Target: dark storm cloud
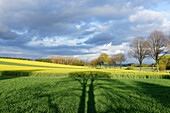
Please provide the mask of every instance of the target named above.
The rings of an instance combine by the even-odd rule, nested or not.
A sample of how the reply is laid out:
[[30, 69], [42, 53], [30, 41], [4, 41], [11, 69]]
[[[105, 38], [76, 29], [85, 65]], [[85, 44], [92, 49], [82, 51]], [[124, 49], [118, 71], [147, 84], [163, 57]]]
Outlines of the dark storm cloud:
[[10, 29], [8, 27], [1, 24], [0, 25], [0, 38], [5, 40], [12, 39], [13, 39], [17, 37], [16, 33], [10, 31]]
[[95, 33], [95, 30], [91, 31], [87, 31], [82, 34], [83, 36], [90, 35]]
[[[50, 47], [40, 46], [32, 46], [20, 45], [20, 46], [19, 48], [16, 44], [16, 46], [13, 46], [12, 48], [8, 46], [1, 46], [0, 48], [0, 52], [1, 50], [0, 55], [2, 56], [19, 57], [34, 58], [32, 59], [36, 58], [40, 58], [52, 55], [64, 55], [69, 56], [76, 55], [80, 55], [93, 54], [93, 52], [85, 52], [81, 50], [84, 49], [88, 49], [92, 47], [90, 46], [74, 46], [62, 45]], [[1, 51], [7, 51], [4, 53]], [[8, 51], [10, 52], [7, 52]]]
[[111, 40], [114, 40], [114, 36], [110, 35], [112, 34], [107, 33], [104, 33], [96, 35], [95, 36], [91, 38], [84, 42], [87, 44], [91, 44], [100, 45], [107, 44], [113, 41]]
[[[34, 0], [25, 0], [27, 1], [20, 0], [12, 1], [12, 2], [8, 0], [2, 0], [1, 3], [1, 8], [2, 12], [0, 12], [0, 19], [1, 21], [9, 26], [14, 29], [21, 29], [22, 31], [23, 27], [27, 27], [30, 31], [35, 30], [36, 30], [39, 35], [44, 35], [44, 33], [47, 35], [53, 33], [51, 34], [58, 35], [62, 35], [69, 34], [76, 31], [73, 26], [81, 21], [85, 21], [87, 22], [95, 20], [106, 21], [113, 19], [118, 19], [123, 18], [128, 15], [134, 11], [136, 6], [132, 7], [124, 0], [114, 1], [100, 1], [96, 0], [92, 1], [88, 0], [81, 1], [77, 0], [70, 1], [54, 0], [43, 0], [43, 2], [40, 0], [32, 1]], [[136, 0], [135, 3], [137, 3]]]
[[9, 32], [5, 33], [0, 33], [0, 38], [5, 39], [3, 40], [13, 39], [17, 37], [18, 36], [14, 33], [12, 32]]

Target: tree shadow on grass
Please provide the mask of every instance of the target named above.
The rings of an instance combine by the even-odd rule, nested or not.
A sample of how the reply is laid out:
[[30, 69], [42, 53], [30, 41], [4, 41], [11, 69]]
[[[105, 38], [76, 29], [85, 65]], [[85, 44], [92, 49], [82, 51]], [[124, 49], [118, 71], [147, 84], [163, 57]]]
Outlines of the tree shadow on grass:
[[85, 113], [85, 108], [86, 108], [85, 104], [86, 100], [85, 101], [86, 95], [86, 90], [88, 79], [86, 78], [84, 78], [82, 82], [81, 79], [74, 79], [77, 81], [81, 84], [82, 90], [82, 95], [80, 97], [80, 101], [79, 106], [78, 113]]
[[43, 69], [37, 69], [33, 70], [23, 70], [9, 71], [1, 71], [0, 74], [0, 80], [11, 79], [20, 77], [24, 77], [28, 76], [33, 72], [37, 71], [41, 71]]
[[[102, 92], [98, 95], [95, 96], [101, 96], [101, 100], [100, 98], [98, 101], [100, 104], [105, 106], [105, 109], [103, 111], [99, 111], [99, 112], [104, 113], [108, 113], [113, 112], [117, 113], [126, 112], [133, 112], [138, 111], [142, 112], [141, 110], [134, 108], [130, 107], [132, 108], [128, 108], [124, 106], [123, 107], [123, 102], [127, 102], [129, 101], [128, 94], [124, 95], [125, 93], [120, 91], [120, 90], [117, 89], [122, 88], [125, 90], [127, 90], [123, 87], [126, 86], [125, 83], [119, 81], [119, 80], [114, 79], [106, 80], [108, 79], [104, 79], [102, 80], [98, 80], [102, 82], [98, 83], [96, 83], [95, 86], [95, 90], [102, 90]], [[145, 112], [144, 110], [143, 112]]]
[[9, 79], [17, 78], [17, 76], [0, 76], [0, 80], [4, 80]]
[[[99, 81], [101, 81], [101, 82], [95, 84], [95, 90], [101, 90], [102, 88], [103, 92], [99, 95], [95, 95], [98, 96], [103, 96], [107, 99], [106, 100], [100, 99], [102, 100], [99, 99], [100, 104], [105, 105], [107, 109], [103, 111], [101, 111], [105, 113], [112, 112], [155, 112], [155, 110], [159, 111], [160, 112], [170, 111], [170, 87], [158, 85], [156, 84], [147, 83], [143, 82], [135, 81], [134, 80], [135, 86], [128, 84], [119, 80], [114, 79], [110, 80], [104, 79]], [[156, 100], [157, 102], [158, 103], [164, 106], [161, 110], [160, 108], [155, 106], [152, 110], [152, 107], [148, 106], [150, 108], [148, 109], [140, 107], [143, 103], [147, 103], [152, 106], [152, 102], [155, 100], [146, 100], [145, 97], [152, 99], [152, 98]], [[164, 109], [165, 106], [166, 108], [166, 110]], [[110, 103], [108, 102], [109, 100], [110, 102]]]
[[[143, 102], [148, 104], [151, 105], [153, 101], [154, 100], [146, 100], [148, 98], [153, 98], [160, 104], [167, 108], [165, 111], [170, 107], [170, 87], [154, 84], [136, 81], [132, 81], [132, 84], [128, 84], [119, 80], [115, 79], [90, 79], [91, 81], [89, 85], [88, 84], [88, 79], [83, 78], [85, 79], [74, 79], [77, 81], [81, 84], [81, 88], [78, 90], [82, 89], [82, 94], [80, 97], [79, 109], [78, 112], [80, 113], [84, 113], [86, 110], [85, 111], [86, 105], [86, 101], [85, 99], [87, 91], [86, 90], [87, 86], [89, 86], [88, 97], [87, 106], [87, 113], [93, 113], [100, 112], [100, 110], [98, 111], [96, 110], [96, 106], [95, 97], [98, 96], [103, 96], [105, 97], [107, 101], [103, 101], [102, 99], [98, 101], [100, 104], [108, 106], [106, 107], [108, 108], [101, 112], [107, 113], [110, 112], [155, 112], [155, 110], [157, 110], [161, 112], [164, 112], [164, 107], [163, 109], [162, 107], [160, 111], [158, 107], [156, 107], [151, 110], [150, 111], [151, 107], [149, 105], [149, 109], [144, 108], [140, 107], [143, 103]], [[104, 91], [99, 93], [102, 95], [94, 95], [94, 92], [99, 90], [101, 89]], [[108, 101], [112, 102], [110, 103], [112, 104], [108, 104]], [[147, 97], [145, 100], [145, 95]], [[93, 82], [96, 81], [95, 83]], [[145, 107], [147, 106], [146, 104]]]
[[[31, 109], [36, 111], [33, 112], [50, 112], [48, 111], [56, 113], [60, 112], [58, 110], [58, 106], [57, 104], [52, 102], [53, 100], [52, 98], [53, 94], [51, 93], [45, 93], [46, 90], [42, 89], [45, 88], [50, 87], [47, 85], [41, 84], [41, 86], [36, 87], [32, 86], [34, 87], [29, 87], [23, 88], [17, 91], [19, 94], [20, 95], [24, 95], [20, 97], [21, 99], [17, 101], [18, 100], [13, 99], [15, 100], [9, 103], [15, 105], [16, 105], [21, 102], [26, 102], [31, 100], [35, 100], [31, 102], [33, 103], [32, 104], [31, 106], [29, 105], [24, 107], [24, 109], [22, 108], [19, 109], [19, 112], [27, 112]], [[38, 100], [39, 101], [44, 98], [47, 98], [46, 104], [48, 107], [48, 109], [41, 108], [40, 110], [38, 109], [37, 111], [36, 103], [37, 105], [36, 101]], [[31, 94], [26, 96], [29, 96], [31, 95], [31, 97], [24, 97], [25, 94]], [[9, 92], [11, 93], [15, 92], [13, 91]], [[37, 103], [40, 104], [42, 103]], [[31, 92], [33, 93], [30, 93]]]
[[87, 108], [87, 113], [96, 113], [95, 105], [95, 101], [94, 97], [95, 99], [94, 92], [94, 84], [93, 86], [94, 79], [91, 79], [91, 83], [89, 87], [88, 97]]
[[[28, 87], [23, 88], [17, 91], [17, 95], [19, 92], [20, 94], [23, 98], [21, 98], [15, 101], [11, 102], [8, 103], [11, 104], [16, 104], [20, 102], [25, 102], [30, 101], [31, 98], [32, 100], [32, 106], [25, 108], [24, 107], [25, 111], [29, 111], [29, 109], [33, 109], [37, 110], [34, 106], [34, 104], [37, 105], [37, 103], [34, 103], [34, 100], [41, 100], [45, 98], [46, 99], [46, 103], [48, 107], [47, 110], [49, 110], [48, 112], [62, 112], [61, 110], [64, 109], [63, 111], [66, 109], [69, 110], [73, 109], [80, 113], [85, 113], [87, 108], [87, 113], [106, 112], [104, 113], [111, 112], [152, 112], [147, 109], [139, 107], [144, 103], [141, 102], [151, 101], [149, 100], [145, 100], [139, 96], [149, 96], [149, 97], [154, 99], [160, 104], [168, 108], [170, 105], [170, 87], [138, 81], [134, 81], [132, 82], [136, 84], [134, 85], [128, 84], [125, 82], [120, 81], [122, 80], [112, 79], [85, 79], [87, 78], [76, 79], [66, 78], [61, 80], [62, 79], [56, 81], [56, 84], [49, 84], [51, 83], [45, 84], [40, 84], [36, 86], [33, 85]], [[69, 108], [61, 108], [60, 104], [63, 101], [67, 102], [72, 101], [68, 104], [70, 104]], [[96, 108], [99, 104], [104, 106], [106, 109], [102, 111], [102, 110]], [[12, 94], [16, 94], [16, 89], [12, 91], [7, 93]], [[87, 107], [86, 105], [86, 99], [88, 93]], [[95, 99], [99, 96], [103, 98]], [[70, 96], [72, 100], [67, 100]], [[23, 95], [27, 94], [28, 97], [27, 97]], [[41, 112], [46, 112], [48, 111], [38, 111]], [[85, 89], [89, 87], [88, 91]], [[74, 99], [75, 98], [78, 100], [74, 101]], [[73, 103], [77, 101], [77, 104]], [[131, 95], [133, 93], [136, 95]], [[103, 97], [107, 99], [104, 100]], [[124, 106], [124, 102], [125, 104], [127, 106]], [[154, 109], [159, 109], [155, 107]], [[33, 97], [29, 97], [30, 95]], [[12, 97], [8, 97], [6, 98], [10, 98]], [[75, 105], [74, 107], [71, 105]], [[152, 100], [151, 102], [148, 103], [152, 103]], [[90, 80], [90, 82], [87, 81]], [[162, 112], [164, 112], [163, 109]], [[129, 92], [132, 91], [134, 92]]]
[[[54, 113], [69, 112], [69, 109], [75, 109], [74, 107], [72, 108], [61, 108], [66, 106], [60, 105], [63, 101], [67, 103], [67, 99], [66, 101], [65, 98], [70, 98], [70, 96], [73, 101], [75, 100], [71, 97], [76, 98], [80, 97], [79, 93], [75, 93], [79, 90], [79, 86], [68, 88], [64, 86], [70, 86], [72, 82], [73, 83], [76, 83], [75, 80], [70, 82], [70, 79], [66, 80], [63, 80], [65, 81], [60, 80], [55, 84], [45, 83], [37, 85], [31, 85], [27, 87], [21, 88], [18, 90], [14, 89], [6, 93], [11, 95], [6, 95], [5, 98], [11, 99], [7, 101], [6, 100], [7, 105], [10, 105], [10, 110], [8, 111], [13, 112], [15, 111], [10, 111], [13, 110], [18, 110], [18, 112], [30, 112], [30, 110], [33, 110], [35, 112], [50, 112]], [[20, 103], [25, 103], [25, 107], [24, 108], [19, 106], [17, 107]], [[73, 105], [76, 103], [69, 103], [71, 107]], [[14, 94], [16, 95], [13, 95]], [[28, 102], [30, 103], [27, 103]], [[60, 109], [59, 107], [60, 106]], [[14, 108], [15, 106], [15, 109]]]
[[[83, 78], [83, 80], [81, 79], [74, 79], [76, 80], [81, 84], [82, 90], [82, 95], [80, 96], [80, 100], [78, 113], [85, 113], [86, 103], [86, 93], [87, 93], [86, 89], [88, 84], [87, 85], [88, 79], [87, 78]], [[94, 84], [93, 86], [94, 79], [93, 78], [89, 80], [91, 80], [91, 82], [89, 86], [88, 96], [87, 107], [87, 113], [96, 113], [95, 105], [94, 94]]]
[[170, 109], [170, 87], [166, 86], [159, 85], [157, 84], [148, 83], [144, 82], [136, 81], [136, 84], [142, 88], [143, 92], [143, 94], [144, 94], [156, 100], [157, 102]]

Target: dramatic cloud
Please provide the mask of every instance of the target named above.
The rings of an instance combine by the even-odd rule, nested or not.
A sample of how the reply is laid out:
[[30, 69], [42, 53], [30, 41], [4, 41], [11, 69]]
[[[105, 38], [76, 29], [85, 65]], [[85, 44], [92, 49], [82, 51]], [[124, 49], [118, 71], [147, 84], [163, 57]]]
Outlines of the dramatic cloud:
[[94, 37], [89, 39], [86, 41], [84, 42], [87, 44], [91, 44], [100, 45], [107, 44], [111, 42], [112, 42], [112, 41], [114, 38], [115, 37], [108, 33], [103, 33], [101, 34], [95, 35]]
[[17, 36], [16, 33], [10, 31], [8, 27], [1, 24], [0, 25], [0, 38], [5, 40], [17, 38], [15, 37]]
[[98, 56], [101, 52], [105, 52], [111, 55], [118, 52], [122, 51], [126, 54], [130, 42], [137, 36], [142, 36], [146, 37], [154, 30], [161, 30], [166, 33], [170, 31], [170, 7], [169, 9], [170, 1], [168, 0], [128, 0], [130, 1], [124, 0], [66, 0], [16, 0], [1, 0], [0, 3], [0, 56], [6, 56], [34, 58], [43, 58], [48, 57], [51, 55], [67, 55], [72, 56], [83, 57], [83, 59], [88, 61]]

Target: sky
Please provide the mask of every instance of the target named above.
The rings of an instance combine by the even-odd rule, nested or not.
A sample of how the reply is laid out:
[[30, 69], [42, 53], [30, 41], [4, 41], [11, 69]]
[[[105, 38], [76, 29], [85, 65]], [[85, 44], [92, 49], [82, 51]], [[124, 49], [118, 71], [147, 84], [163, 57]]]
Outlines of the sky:
[[[117, 53], [122, 52], [128, 57], [127, 53], [129, 49], [129, 45], [134, 38], [140, 36], [147, 38], [152, 31], [156, 30], [160, 30], [167, 34], [170, 30], [170, 0], [0, 0], [0, 57], [20, 57], [33, 59], [42, 58], [49, 58], [53, 55], [73, 56], [85, 61], [90, 61], [95, 58], [96, 58], [102, 53], [106, 53], [111, 56]], [[138, 61], [132, 58], [127, 58], [127, 62], [135, 63]], [[154, 62], [152, 59], [145, 59], [143, 63], [149, 63]]]

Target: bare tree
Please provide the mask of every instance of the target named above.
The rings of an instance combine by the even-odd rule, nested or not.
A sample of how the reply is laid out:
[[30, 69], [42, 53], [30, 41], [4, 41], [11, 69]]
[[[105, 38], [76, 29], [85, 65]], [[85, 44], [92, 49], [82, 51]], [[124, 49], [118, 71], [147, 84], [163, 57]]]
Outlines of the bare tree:
[[125, 57], [124, 53], [117, 53], [116, 55], [115, 53], [116, 59], [116, 61], [120, 63], [120, 70], [122, 67], [122, 62], [126, 61], [126, 57]]
[[116, 64], [117, 60], [116, 59], [116, 55], [114, 55], [112, 56], [113, 60], [114, 68], [116, 68]]
[[110, 69], [112, 65], [115, 64], [115, 59], [113, 57], [109, 57], [108, 60], [108, 64]]
[[93, 67], [97, 67], [97, 65], [100, 65], [100, 61], [99, 58], [97, 58], [91, 61], [92, 68]]
[[167, 50], [169, 55], [170, 53], [170, 31], [168, 35], [167, 36], [167, 40], [168, 38], [167, 43]]
[[159, 31], [155, 31], [151, 33], [148, 39], [146, 44], [149, 52], [149, 56], [155, 60], [156, 61], [157, 69], [158, 73], [159, 71], [159, 61], [163, 56], [169, 52], [168, 46], [169, 48], [169, 43], [167, 43], [168, 41], [168, 37], [167, 39], [163, 32]]
[[131, 42], [130, 47], [130, 51], [129, 49], [128, 54], [129, 56], [134, 58], [138, 60], [140, 64], [140, 72], [142, 69], [142, 63], [145, 58], [148, 57], [148, 50], [146, 48], [146, 42], [143, 37], [137, 37]]

